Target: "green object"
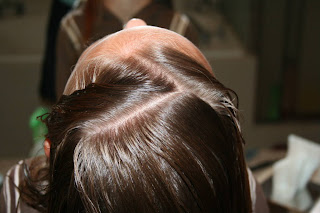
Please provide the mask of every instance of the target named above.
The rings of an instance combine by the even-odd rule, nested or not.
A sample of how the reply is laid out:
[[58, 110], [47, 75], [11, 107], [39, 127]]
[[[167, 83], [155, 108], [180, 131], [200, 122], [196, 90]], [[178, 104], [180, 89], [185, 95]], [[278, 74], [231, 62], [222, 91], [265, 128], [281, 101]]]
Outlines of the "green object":
[[[49, 113], [49, 109], [45, 107], [38, 107], [32, 114], [29, 121], [29, 125], [32, 131], [33, 140], [34, 144], [41, 142], [41, 144], [44, 140], [47, 133], [47, 128], [45, 124], [41, 121], [41, 116], [46, 115], [44, 114]], [[44, 116], [43, 118], [45, 118]]]

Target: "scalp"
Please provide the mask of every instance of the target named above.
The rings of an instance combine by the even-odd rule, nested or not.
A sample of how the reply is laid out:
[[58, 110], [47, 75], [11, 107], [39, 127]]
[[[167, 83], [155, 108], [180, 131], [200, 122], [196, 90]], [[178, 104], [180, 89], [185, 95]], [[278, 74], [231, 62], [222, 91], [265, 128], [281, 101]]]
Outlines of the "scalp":
[[[212, 72], [211, 67], [208, 62], [198, 48], [187, 39], [171, 31], [156, 27], [144, 26], [142, 27], [137, 27], [120, 31], [105, 37], [99, 40], [92, 45], [83, 53], [70, 77], [65, 89], [64, 94], [70, 94], [75, 90], [74, 85], [74, 78], [78, 78], [84, 75], [83, 71], [90, 61], [92, 61], [96, 58], [100, 58], [101, 61], [110, 62], [115, 62], [125, 60], [131, 57], [138, 56], [151, 49], [156, 51], [165, 48], [173, 49], [187, 55]], [[80, 90], [84, 88], [76, 88]]]

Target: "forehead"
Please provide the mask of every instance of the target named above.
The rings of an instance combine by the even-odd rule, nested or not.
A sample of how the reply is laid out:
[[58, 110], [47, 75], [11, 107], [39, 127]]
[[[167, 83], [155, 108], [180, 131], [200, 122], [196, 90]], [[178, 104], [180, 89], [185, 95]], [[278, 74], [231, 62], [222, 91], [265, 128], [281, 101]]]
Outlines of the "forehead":
[[169, 30], [163, 28], [148, 26], [141, 26], [135, 27], [129, 29], [125, 29], [105, 37], [99, 43], [96, 47], [92, 47], [94, 48], [98, 47], [102, 48], [108, 48], [109, 46], [113, 47], [126, 48], [133, 48], [133, 49], [141, 47], [143, 45], [161, 44], [162, 45], [172, 45], [173, 47], [176, 45], [184, 46], [189, 48], [193, 46], [192, 43], [182, 36]]
[[149, 48], [153, 48], [159, 46], [166, 46], [175, 49], [188, 55], [196, 60], [205, 66], [208, 70], [212, 70], [209, 64], [198, 48], [194, 44], [184, 37], [176, 33], [169, 30], [157, 27], [147, 26], [136, 27], [122, 30], [118, 32], [105, 37], [91, 45], [83, 54], [80, 59], [90, 59], [100, 55], [115, 55], [123, 57], [129, 56], [133, 54], [146, 47]]
[[93, 83], [84, 76], [89, 75], [87, 71], [88, 64], [96, 60], [95, 58], [101, 59], [102, 57], [105, 62], [124, 59], [140, 53], [140, 51], [150, 50], [165, 47], [172, 48], [189, 56], [205, 67], [207, 70], [212, 72], [212, 69], [208, 62], [197, 47], [192, 44], [189, 40], [178, 34], [168, 30], [156, 27], [142, 26], [123, 30], [105, 37], [97, 41], [86, 49], [79, 59], [65, 87], [64, 94], [70, 94], [75, 90], [82, 89], [86, 85]]

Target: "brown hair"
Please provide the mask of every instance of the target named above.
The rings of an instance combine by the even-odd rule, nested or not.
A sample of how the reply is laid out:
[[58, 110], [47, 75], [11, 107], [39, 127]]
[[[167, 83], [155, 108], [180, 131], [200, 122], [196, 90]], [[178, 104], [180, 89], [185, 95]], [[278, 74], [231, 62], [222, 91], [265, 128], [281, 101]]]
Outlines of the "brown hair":
[[[52, 142], [51, 147], [49, 173], [49, 186], [45, 193], [48, 203], [42, 205], [47, 206], [48, 212], [213, 212], [247, 213], [252, 211], [248, 180], [243, 153], [243, 141], [239, 127], [236, 108], [231, 100], [232, 91], [226, 88], [214, 78], [212, 74], [201, 65], [188, 56], [170, 48], [164, 48], [155, 50], [143, 50], [131, 57], [114, 60], [105, 64], [102, 57], [93, 58], [83, 72], [83, 81], [87, 83], [82, 88], [62, 97], [45, 120], [49, 130], [47, 136]], [[99, 75], [93, 76], [97, 71]]]

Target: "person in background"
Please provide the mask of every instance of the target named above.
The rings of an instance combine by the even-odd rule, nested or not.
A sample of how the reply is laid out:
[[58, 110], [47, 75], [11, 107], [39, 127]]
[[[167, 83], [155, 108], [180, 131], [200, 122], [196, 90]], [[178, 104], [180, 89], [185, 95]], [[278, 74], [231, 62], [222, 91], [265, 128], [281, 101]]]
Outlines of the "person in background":
[[[57, 1], [53, 2], [50, 21], [47, 34], [48, 36], [44, 60], [40, 85], [40, 94], [42, 102], [50, 106], [59, 98], [72, 69], [83, 50], [94, 41], [104, 36], [121, 30], [123, 26], [129, 19], [134, 17], [144, 19], [150, 25], [157, 26], [170, 29], [185, 36], [197, 45], [198, 42], [197, 33], [187, 16], [178, 12], [174, 11], [172, 1], [168, 0], [119, 0], [115, 1], [111, 0], [78, 0], [74, 9], [65, 17], [61, 23], [57, 37], [57, 32], [61, 17], [70, 9], [70, 5]], [[62, 10], [57, 11], [59, 5]]]
[[254, 181], [246, 166], [243, 150], [244, 142], [239, 125], [237, 108], [232, 90], [225, 87], [214, 77], [211, 66], [196, 46], [185, 38], [171, 31], [162, 28], [147, 26], [143, 20], [135, 19], [128, 22], [125, 29], [98, 40], [84, 51], [77, 63], [66, 85], [62, 97], [45, 119], [48, 131], [44, 145], [46, 158], [39, 158], [22, 161], [8, 172], [0, 199], [1, 212], [31, 209], [41, 212], [215, 212], [247, 213], [254, 212], [265, 213], [267, 209], [257, 205], [266, 205], [262, 195], [257, 193]]
[[60, 24], [60, 22], [64, 15], [72, 9], [72, 7], [78, 5], [80, 0], [52, 0], [49, 14], [47, 27], [45, 48], [44, 55], [42, 63], [39, 90], [40, 101], [41, 105], [36, 108], [30, 117], [29, 127], [33, 134], [33, 144], [31, 149], [29, 152], [29, 156], [35, 156], [43, 154], [42, 143], [44, 136], [43, 132], [46, 132], [46, 127], [42, 122], [37, 119], [44, 111], [49, 112], [52, 105], [56, 101], [55, 84], [56, 56], [56, 43], [58, 31]]
[[[36, 109], [30, 119], [32, 123], [39, 123], [35, 118], [39, 116], [37, 112], [45, 110], [50, 111], [50, 108], [60, 96], [73, 67], [83, 50], [91, 43], [97, 39], [120, 30], [129, 17], [143, 17], [149, 24], [170, 29], [186, 36], [197, 44], [197, 34], [190, 23], [188, 18], [184, 15], [174, 11], [172, 1], [170, 0], [106, 0], [53, 0], [51, 8], [47, 32], [47, 37], [45, 53], [42, 68], [40, 87], [41, 106]], [[32, 156], [43, 153], [37, 149], [43, 145], [38, 143], [40, 136], [35, 141], [30, 153]], [[37, 131], [37, 128], [44, 129], [43, 125], [40, 124], [35, 127], [31, 125], [32, 132]], [[62, 18], [73, 6], [73, 10], [63, 20], [61, 25], [60, 22]]]
[[45, 49], [44, 56], [42, 64], [41, 73], [41, 77], [39, 90], [41, 101], [45, 104], [50, 106], [56, 99], [55, 90], [54, 91], [55, 83], [55, 72], [56, 50], [56, 41], [57, 35], [61, 20], [65, 14], [70, 11], [73, 5], [75, 0], [52, 0], [49, 14], [49, 18], [47, 26], [46, 39]]

